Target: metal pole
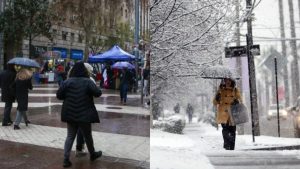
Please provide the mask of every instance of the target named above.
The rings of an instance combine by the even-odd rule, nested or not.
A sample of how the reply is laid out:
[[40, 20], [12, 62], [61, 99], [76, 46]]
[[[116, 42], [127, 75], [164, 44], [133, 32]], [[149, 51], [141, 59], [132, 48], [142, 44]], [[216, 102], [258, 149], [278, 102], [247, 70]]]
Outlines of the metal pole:
[[139, 70], [138, 66], [139, 52], [138, 48], [139, 38], [139, 0], [135, 0], [135, 32], [134, 36], [135, 50], [134, 49], [135, 53], [135, 58], [136, 74], [136, 80], [135, 87], [136, 85], [135, 89], [137, 92], [138, 84], [138, 68]]
[[279, 111], [279, 105], [278, 90], [278, 85], [277, 70], [277, 60], [276, 55], [274, 59], [275, 69], [275, 75], [276, 93], [277, 107], [277, 115], [278, 129], [278, 137], [280, 137], [280, 126]]
[[[5, 65], [4, 60], [4, 52], [3, 48], [4, 44], [3, 46], [4, 43], [3, 40], [4, 40], [3, 36], [4, 38], [4, 33], [2, 32], [0, 32], [0, 69], [2, 70], [4, 67], [4, 63]], [[0, 0], [0, 15], [3, 11], [4, 12], [5, 7], [6, 3], [6, 0]]]
[[257, 101], [256, 83], [255, 72], [255, 67], [254, 58], [250, 50], [252, 45], [253, 45], [252, 28], [252, 12], [253, 8], [252, 4], [252, 0], [246, 0], [246, 9], [248, 10], [247, 25], [247, 52], [248, 60], [249, 80], [250, 94], [251, 108], [252, 126], [253, 142], [255, 142], [255, 140], [254, 136], [259, 136], [260, 134], [259, 123], [259, 119]]

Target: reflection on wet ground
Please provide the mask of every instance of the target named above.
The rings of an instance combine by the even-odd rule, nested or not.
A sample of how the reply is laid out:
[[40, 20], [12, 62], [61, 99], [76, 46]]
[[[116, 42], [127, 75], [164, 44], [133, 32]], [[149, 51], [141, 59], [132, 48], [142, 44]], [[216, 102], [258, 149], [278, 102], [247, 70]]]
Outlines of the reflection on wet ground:
[[[42, 169], [62, 169], [63, 150], [61, 149], [51, 148], [32, 145], [12, 142], [0, 140], [0, 144], [6, 146], [0, 146], [0, 153], [1, 169]], [[97, 160], [93, 162], [89, 162], [89, 156], [78, 158], [71, 156], [71, 161], [73, 164], [72, 168], [81, 169], [134, 169], [145, 169], [149, 168], [149, 163], [126, 159], [109, 157], [104, 156]]]
[[[98, 112], [100, 119], [100, 124], [96, 122], [93, 126], [93, 131], [98, 131], [112, 133], [130, 135], [141, 136], [145, 136], [150, 137], [150, 132], [149, 128], [150, 124], [150, 116], [139, 115], [127, 114], [107, 112]], [[66, 123], [61, 122], [61, 112], [60, 114], [61, 109], [61, 105], [55, 105], [53, 106], [42, 107], [36, 108], [30, 108], [27, 114], [29, 119], [31, 123], [40, 125], [56, 127], [61, 127], [66, 128]], [[12, 116], [14, 120], [16, 109], [15, 111], [15, 107], [12, 111]], [[2, 112], [4, 108], [0, 108], [0, 112]]]

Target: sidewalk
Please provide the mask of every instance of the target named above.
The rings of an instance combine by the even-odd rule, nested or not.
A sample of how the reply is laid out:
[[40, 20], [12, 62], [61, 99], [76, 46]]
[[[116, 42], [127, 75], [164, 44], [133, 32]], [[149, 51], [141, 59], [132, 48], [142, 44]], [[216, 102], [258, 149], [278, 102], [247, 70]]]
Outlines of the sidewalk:
[[[107, 90], [103, 90], [103, 95], [99, 98], [95, 98], [95, 104], [99, 114], [100, 122], [92, 125], [94, 143], [95, 149], [103, 151], [103, 157], [91, 163], [88, 157], [76, 158], [74, 151], [71, 154], [71, 160], [73, 164], [73, 168], [82, 169], [90, 168], [105, 169], [130, 169], [134, 168], [141, 169], [146, 169], [150, 168], [150, 134], [149, 130], [150, 122], [150, 115], [149, 110], [142, 108], [142, 104], [136, 103], [139, 99], [137, 94], [130, 94], [127, 105], [121, 105], [118, 92]], [[29, 109], [27, 114], [31, 123], [28, 127], [21, 123], [21, 130], [13, 130], [13, 126], [4, 127], [0, 126], [0, 161], [0, 168], [23, 169], [41, 168], [50, 169], [62, 168], [64, 142], [67, 135], [66, 123], [61, 122], [60, 117], [62, 101], [56, 99], [56, 94], [57, 86], [53, 84], [36, 85], [29, 95]], [[16, 104], [14, 102], [11, 116], [14, 121], [16, 111]], [[0, 102], [0, 112], [3, 112], [4, 104]], [[75, 151], [76, 140], [72, 146]]]
[[[227, 156], [228, 157], [246, 153], [246, 152], [250, 152], [250, 154], [262, 153], [261, 150], [274, 149], [278, 149], [278, 147], [283, 147], [287, 148], [294, 147], [299, 147], [300, 143], [300, 138], [281, 138], [266, 136], [255, 137], [257, 142], [253, 143], [251, 135], [237, 135], [236, 142], [236, 149], [233, 151], [228, 151], [223, 149], [222, 128], [217, 129], [207, 124], [199, 123], [193, 123], [191, 124], [186, 124], [183, 135], [167, 133], [159, 130], [151, 130], [150, 146], [151, 162], [151, 168], [156, 169], [196, 169], [200, 166], [204, 169], [212, 169], [216, 163], [211, 164], [211, 158]], [[279, 153], [283, 154], [287, 153], [300, 154], [300, 151], [292, 150], [292, 152], [286, 151], [280, 151]], [[174, 159], [172, 163], [167, 163], [168, 159]], [[255, 151], [252, 149], [260, 149], [260, 151]], [[181, 164], [177, 161], [183, 162]]]

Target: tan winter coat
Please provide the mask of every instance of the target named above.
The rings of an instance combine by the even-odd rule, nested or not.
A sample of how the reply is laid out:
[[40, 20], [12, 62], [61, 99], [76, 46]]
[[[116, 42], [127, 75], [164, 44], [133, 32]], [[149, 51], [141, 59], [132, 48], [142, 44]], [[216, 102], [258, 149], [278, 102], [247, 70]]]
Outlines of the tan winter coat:
[[233, 103], [234, 99], [236, 99], [240, 102], [242, 102], [241, 95], [239, 89], [235, 88], [222, 88], [218, 90], [217, 94], [220, 93], [221, 97], [220, 102], [217, 102], [215, 98], [214, 97], [213, 103], [216, 107], [217, 105], [217, 115], [216, 120], [218, 124], [225, 123], [229, 122], [229, 124], [232, 124], [229, 113], [231, 104]]

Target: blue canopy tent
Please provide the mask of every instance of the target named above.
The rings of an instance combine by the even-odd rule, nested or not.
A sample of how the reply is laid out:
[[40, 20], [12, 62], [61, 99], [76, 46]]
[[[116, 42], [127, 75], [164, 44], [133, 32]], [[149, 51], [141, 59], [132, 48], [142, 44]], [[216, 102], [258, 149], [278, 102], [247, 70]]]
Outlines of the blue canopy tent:
[[128, 53], [123, 50], [117, 45], [115, 45], [109, 50], [101, 54], [92, 56], [89, 57], [88, 62], [92, 63], [96, 63], [108, 61], [131, 61], [135, 60], [135, 56]]

